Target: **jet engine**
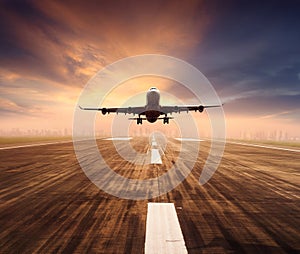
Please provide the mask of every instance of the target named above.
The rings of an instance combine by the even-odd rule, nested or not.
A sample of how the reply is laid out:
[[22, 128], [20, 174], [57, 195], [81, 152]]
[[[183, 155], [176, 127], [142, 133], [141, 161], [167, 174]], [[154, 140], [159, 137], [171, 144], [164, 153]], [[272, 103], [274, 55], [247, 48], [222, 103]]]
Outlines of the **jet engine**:
[[101, 113], [102, 111], [103, 116], [104, 115], [109, 112], [108, 111], [106, 108], [102, 108]]

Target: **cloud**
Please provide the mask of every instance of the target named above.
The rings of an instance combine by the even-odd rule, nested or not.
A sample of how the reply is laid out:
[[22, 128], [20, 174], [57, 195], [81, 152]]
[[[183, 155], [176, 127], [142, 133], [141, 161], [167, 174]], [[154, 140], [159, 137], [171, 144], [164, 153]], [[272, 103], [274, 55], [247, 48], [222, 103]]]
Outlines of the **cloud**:
[[[36, 116], [41, 120], [54, 121], [64, 112], [63, 122], [67, 124], [67, 112], [72, 118], [72, 110], [81, 89], [92, 76], [103, 67], [115, 61], [128, 56], [153, 53], [170, 55], [184, 59], [193, 64], [203, 72], [213, 84], [222, 100], [226, 102], [225, 109], [228, 116], [241, 115], [245, 117], [273, 115], [292, 110], [298, 106], [300, 72], [300, 55], [299, 16], [293, 3], [274, 2], [271, 9], [269, 3], [242, 3], [230, 1], [225, 5], [215, 1], [101, 1], [2, 1], [0, 5], [0, 97], [2, 109], [0, 116], [3, 122], [4, 117]], [[113, 104], [117, 97], [123, 101], [132, 94], [148, 89], [149, 85], [157, 86], [166, 92], [176, 91], [184, 99], [192, 101], [192, 94], [176, 84], [159, 80], [142, 79], [127, 83], [128, 90], [117, 89], [107, 100], [107, 104]], [[24, 127], [29, 123], [23, 118]]]
[[276, 88], [272, 90], [259, 89], [255, 90], [251, 90], [242, 92], [237, 94], [231, 95], [228, 97], [223, 97], [222, 101], [225, 103], [229, 103], [237, 100], [251, 98], [271, 97], [290, 96], [298, 96], [300, 95], [300, 91], [298, 90], [287, 89], [283, 87], [284, 88]]
[[80, 88], [68, 87], [52, 81], [27, 76], [23, 77], [22, 75], [0, 69], [0, 90], [1, 112], [0, 116], [7, 118], [8, 117], [35, 117], [46, 118], [61, 110], [70, 110], [74, 105], [77, 95], [80, 91]]
[[44, 115], [59, 109], [58, 105], [74, 105], [80, 90], [91, 77], [101, 68], [121, 58], [138, 54], [158, 53], [175, 55], [183, 57], [191, 53], [195, 47], [201, 40], [208, 18], [205, 12], [201, 11], [202, 1], [191, 1], [187, 4], [183, 4], [179, 1], [153, 1], [149, 2], [121, 1], [117, 4], [106, 1], [90, 1], [86, 2], [78, 1], [26, 1], [18, 3], [11, 1], [1, 3], [0, 14], [0, 22], [5, 25], [0, 26], [0, 65], [0, 85], [2, 108], [8, 114], [39, 115], [42, 111]]
[[293, 111], [284, 111], [282, 112], [281, 112], [273, 114], [267, 115], [260, 117], [262, 119], [270, 118], [274, 118], [280, 116], [289, 114]]
[[121, 58], [138, 54], [155, 53], [178, 55], [182, 57], [189, 53], [201, 39], [202, 32], [207, 22], [205, 13], [199, 14], [199, 2], [193, 1], [183, 5], [180, 1], [166, 1], [162, 3], [158, 1], [151, 2], [121, 1], [117, 4], [104, 1], [70, 1], [59, 2], [53, 1], [36, 1], [23, 4], [23, 9], [19, 8], [17, 4], [9, 4], [0, 12], [10, 29], [3, 29], [5, 36], [12, 44], [8, 51], [3, 53], [2, 64], [20, 74], [25, 74], [29, 73], [37, 77], [42, 77], [69, 85], [82, 85], [100, 68]]

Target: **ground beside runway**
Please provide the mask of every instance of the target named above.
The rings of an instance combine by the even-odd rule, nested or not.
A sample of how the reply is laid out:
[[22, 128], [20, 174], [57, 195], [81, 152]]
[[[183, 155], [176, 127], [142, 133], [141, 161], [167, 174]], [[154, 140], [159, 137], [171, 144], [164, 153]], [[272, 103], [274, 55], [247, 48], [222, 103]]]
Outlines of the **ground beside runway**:
[[[235, 144], [227, 144], [224, 155], [218, 170], [206, 185], [200, 187], [198, 180], [210, 147], [209, 141], [202, 141], [200, 145], [200, 151], [197, 163], [189, 176], [172, 191], [159, 197], [148, 200], [138, 201], [120, 199], [107, 194], [92, 184], [80, 168], [74, 153], [72, 143], [57, 144], [19, 148], [0, 151], [0, 253], [59, 253], [82, 252], [105, 253], [144, 253], [147, 207], [147, 202], [174, 202], [187, 249], [189, 253], [296, 253], [300, 251], [300, 153], [290, 151], [269, 149]], [[98, 146], [108, 163], [118, 174], [137, 179], [148, 179], [165, 173], [170, 166], [176, 163], [180, 141], [170, 138], [162, 158], [163, 165], [142, 165], [148, 161], [142, 158], [133, 158], [141, 164], [136, 166], [124, 160], [116, 154], [111, 140], [98, 140]], [[147, 153], [151, 145], [148, 138], [134, 138], [129, 141], [136, 150]], [[190, 150], [196, 147], [191, 145]]]

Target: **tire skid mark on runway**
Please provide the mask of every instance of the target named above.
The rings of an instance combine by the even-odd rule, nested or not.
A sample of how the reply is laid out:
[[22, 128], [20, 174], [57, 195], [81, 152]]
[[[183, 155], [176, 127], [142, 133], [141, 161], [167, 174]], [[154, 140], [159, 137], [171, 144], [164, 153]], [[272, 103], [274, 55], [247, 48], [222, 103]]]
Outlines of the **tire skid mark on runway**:
[[[73, 152], [72, 145], [45, 146], [44, 149], [31, 148], [0, 151], [0, 184], [10, 181], [5, 187], [12, 194], [18, 189], [18, 194], [10, 196], [7, 201], [0, 198], [0, 250], [5, 253], [19, 252], [38, 253], [60, 253], [71, 250], [77, 253], [83, 252], [96, 253], [144, 253], [147, 200], [143, 201], [122, 200], [111, 196], [97, 189], [86, 177], [79, 167]], [[300, 177], [296, 173], [297, 164], [295, 154], [267, 149], [255, 149], [248, 147], [228, 146], [218, 170], [207, 184], [200, 186], [198, 180], [210, 146], [203, 141], [196, 166], [188, 177], [172, 191], [157, 198], [152, 198], [151, 202], [163, 201], [174, 202], [186, 245], [189, 253], [230, 253], [234, 252], [247, 253], [296, 253], [300, 251], [300, 227], [299, 216], [300, 212], [299, 199], [295, 196], [299, 191], [294, 185]], [[156, 170], [148, 170], [150, 166], [154, 169], [158, 165], [135, 167], [119, 159], [114, 161], [114, 165], [120, 165], [119, 172], [132, 177], [155, 177]], [[164, 166], [159, 170], [166, 172], [167, 166], [174, 165], [171, 161], [176, 161], [178, 141], [170, 141], [163, 158]], [[150, 143], [137, 138], [131, 141], [133, 145], [139, 146], [144, 149]], [[280, 193], [285, 192], [293, 199], [285, 198], [272, 190], [275, 185]], [[109, 150], [102, 149], [109, 155], [113, 152], [102, 140], [98, 142]], [[280, 161], [286, 157], [283, 168]], [[23, 195], [19, 192], [23, 187], [25, 191]], [[177, 167], [186, 167], [184, 162]], [[15, 172], [9, 172], [9, 168], [14, 168]]]
[[[255, 181], [260, 182], [262, 188], [266, 185], [272, 187], [272, 191], [277, 193], [277, 194], [289, 199], [291, 199], [294, 197], [298, 198], [300, 196], [293, 194], [291, 194], [290, 191], [287, 191], [283, 189], [279, 186], [275, 184], [278, 183], [286, 185], [287, 184], [291, 186], [294, 190], [295, 191], [300, 191], [300, 189], [299, 185], [293, 184], [273, 175], [269, 175], [271, 174], [263, 171], [256, 168], [252, 168], [240, 162], [233, 162], [228, 159], [227, 159], [225, 155], [222, 160], [227, 162], [227, 163], [242, 167], [249, 170], [254, 170], [255, 172], [255, 176], [252, 174], [236, 171], [234, 173], [239, 175], [241, 178], [241, 176], [245, 176], [249, 178], [251, 178]], [[288, 194], [281, 193], [284, 192]]]
[[[247, 208], [244, 207], [246, 203], [241, 204], [241, 202], [234, 202], [234, 197], [233, 199], [229, 199], [229, 203], [230, 202], [248, 218], [249, 222], [252, 226], [252, 227], [261, 228], [261, 234], [266, 235], [263, 237], [268, 239], [268, 241], [272, 241], [275, 246], [281, 246], [285, 251], [289, 252], [292, 248], [286, 245], [280, 238], [281, 238], [278, 234], [274, 234], [272, 230], [265, 230], [269, 228], [273, 228], [273, 224], [266, 225], [268, 222], [268, 220], [265, 220], [265, 215], [268, 214], [264, 212], [266, 207], [257, 208], [251, 207], [247, 204]], [[264, 199], [260, 202], [266, 203], [271, 202], [269, 205], [277, 206], [273, 204], [273, 197], [270, 201], [265, 195], [253, 197], [253, 193], [250, 191], [245, 195], [251, 197], [251, 193], [253, 198], [252, 202], [257, 202], [257, 199]], [[225, 183], [219, 186], [221, 187], [216, 187], [216, 192], [230, 193], [234, 194], [233, 190]], [[242, 189], [243, 185], [236, 182], [233, 184], [239, 186], [238, 188]], [[284, 212], [289, 213], [289, 208]], [[223, 174], [224, 180], [225, 178], [225, 174]], [[255, 214], [252, 210], [256, 210]], [[249, 213], [249, 210], [253, 212]], [[261, 222], [264, 221], [264, 224]], [[244, 191], [246, 191], [245, 189], [244, 187]], [[264, 227], [261, 226], [264, 225]], [[269, 188], [264, 188], [267, 189]], [[280, 193], [275, 193], [278, 194]]]
[[[261, 149], [259, 152], [260, 157], [256, 158], [255, 164], [256, 163], [261, 163], [265, 164], [266, 158], [268, 161], [268, 166], [272, 166], [276, 167], [280, 164], [282, 164], [286, 161], [289, 164], [294, 163], [294, 164], [297, 168], [300, 161], [300, 155], [291, 153], [289, 155], [285, 154], [272, 154], [268, 153], [268, 150]], [[259, 153], [255, 149], [255, 147], [249, 149], [252, 149], [247, 151], [235, 149], [236, 153], [236, 158], [235, 163], [244, 166], [246, 162], [251, 164], [253, 163], [253, 159], [252, 155]], [[289, 161], [288, 157], [292, 158], [292, 161]], [[295, 170], [296, 173], [299, 170]]]
[[[254, 202], [258, 202], [254, 200], [261, 200], [261, 202], [266, 203], [270, 206], [274, 206], [275, 209], [278, 209], [274, 205], [275, 198], [284, 204], [290, 204], [285, 207], [281, 207], [283, 214], [290, 214], [291, 205], [290, 201], [286, 200], [286, 196], [281, 194], [280, 192], [285, 191], [283, 188], [278, 188], [275, 193], [271, 194], [273, 190], [274, 186], [270, 184], [266, 186], [263, 184], [266, 183], [262, 181], [261, 186], [257, 186], [257, 189], [261, 192], [256, 195], [256, 193], [252, 191], [246, 192], [245, 195], [251, 197], [252, 195], [253, 200], [249, 199], [249, 203]], [[257, 226], [258, 228], [262, 228], [262, 225], [264, 225], [268, 228], [274, 228], [274, 224], [267, 226], [261, 223], [263, 220], [265, 224], [266, 223], [265, 219], [265, 215], [260, 216], [259, 214], [251, 212], [252, 216], [251, 218], [245, 211], [253, 211], [253, 206], [251, 209], [247, 209], [242, 206], [239, 201], [234, 204], [239, 207], [239, 210], [244, 210], [243, 213], [247, 215], [247, 217], [252, 219], [252, 224]], [[216, 191], [218, 192], [229, 193], [235, 194], [229, 186], [236, 185], [240, 187], [235, 188], [240, 190], [247, 191], [245, 183], [241, 183], [237, 182], [239, 178], [243, 177], [243, 173], [233, 169], [230, 173], [234, 173], [240, 175], [237, 179], [235, 183], [233, 182], [229, 185], [225, 183], [221, 185], [222, 187]], [[287, 246], [281, 239], [281, 237], [277, 235], [272, 232], [272, 235], [269, 231], [265, 232], [269, 235], [269, 237], [279, 244], [283, 248], [287, 251], [293, 250], [292, 248]], [[255, 209], [261, 213], [265, 212], [266, 207], [261, 207], [259, 206]], [[223, 179], [226, 179], [227, 172], [221, 174]], [[297, 224], [297, 220], [293, 217], [288, 220], [294, 220], [294, 222], [290, 222]], [[271, 213], [274, 212], [271, 207], [271, 209], [269, 209]], [[248, 172], [252, 168], [247, 167]], [[256, 224], [257, 220], [262, 224]], [[257, 183], [256, 178], [253, 177], [255, 182]], [[296, 206], [292, 207], [295, 211]], [[256, 175], [256, 171], [252, 169]], [[268, 180], [272, 182], [271, 178]], [[285, 223], [281, 226], [284, 227]], [[265, 195], [267, 192], [268, 196]], [[230, 166], [226, 168], [231, 168]], [[296, 234], [298, 232], [293, 232]], [[266, 176], [264, 175], [262, 178]], [[268, 215], [267, 213], [264, 214]], [[240, 208], [243, 207], [243, 209]], [[278, 222], [275, 223], [278, 224]], [[228, 201], [228, 196], [227, 199]]]

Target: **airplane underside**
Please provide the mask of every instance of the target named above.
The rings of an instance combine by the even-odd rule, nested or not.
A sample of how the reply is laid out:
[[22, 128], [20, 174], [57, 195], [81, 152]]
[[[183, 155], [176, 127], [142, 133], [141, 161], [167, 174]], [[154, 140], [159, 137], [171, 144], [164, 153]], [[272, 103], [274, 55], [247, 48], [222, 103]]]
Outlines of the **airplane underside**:
[[152, 123], [156, 122], [159, 117], [161, 113], [158, 111], [152, 110], [148, 110], [150, 111], [146, 111], [145, 114], [146, 118], [148, 122]]
[[[173, 117], [168, 117], [167, 114], [163, 113], [159, 111], [150, 110], [152, 111], [147, 111], [142, 115], [145, 115], [145, 117], [141, 117], [141, 115], [138, 116], [140, 117], [134, 118], [130, 118], [130, 120], [136, 120], [138, 125], [143, 123], [143, 120], [145, 120], [151, 123], [155, 123], [156, 121], [162, 119], [164, 124], [169, 124], [169, 119], [173, 119]], [[160, 117], [161, 115], [165, 115], [164, 117]]]
[[[169, 124], [169, 119], [173, 119], [173, 117], [166, 117], [150, 118], [151, 119], [147, 118], [143, 118], [139, 117], [134, 119], [135, 120], [137, 120], [137, 124], [142, 124], [143, 120], [147, 120], [148, 122], [153, 123], [157, 121], [158, 119], [162, 119], [164, 124]], [[131, 120], [133, 120], [132, 118]]]

